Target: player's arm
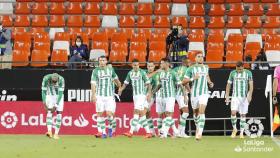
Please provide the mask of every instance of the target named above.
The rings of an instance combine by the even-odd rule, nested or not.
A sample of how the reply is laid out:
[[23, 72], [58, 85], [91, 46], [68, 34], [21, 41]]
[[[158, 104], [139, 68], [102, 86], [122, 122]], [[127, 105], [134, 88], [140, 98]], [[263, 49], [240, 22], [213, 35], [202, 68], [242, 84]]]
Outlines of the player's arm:
[[55, 104], [59, 105], [60, 102], [63, 97], [64, 87], [65, 89], [65, 83], [64, 78], [60, 78], [59, 82], [58, 95], [57, 103]]
[[125, 90], [125, 89], [130, 82], [131, 81], [130, 76], [130, 71], [127, 75], [125, 80], [123, 84], [119, 89], [118, 91], [118, 95], [121, 96], [123, 90]]
[[48, 78], [44, 77], [42, 83], [42, 87], [41, 88], [42, 92], [41, 93], [42, 97], [42, 101], [44, 105], [44, 106], [46, 110], [47, 105], [46, 104], [46, 100], [47, 86], [47, 79]]
[[228, 79], [226, 87], [226, 91], [225, 102], [228, 104], [230, 102], [229, 98], [230, 88], [231, 90], [231, 85], [233, 81], [233, 73], [231, 72]]
[[186, 91], [190, 93], [191, 91], [191, 89], [189, 84], [188, 82], [185, 86]]
[[214, 86], [214, 84], [211, 80], [209, 74], [207, 76], [207, 81], [209, 85], [210, 88], [213, 88]]
[[272, 93], [273, 99], [273, 104], [276, 104], [278, 101], [276, 95], [277, 95], [277, 91], [279, 78], [278, 77], [279, 75], [277, 71], [277, 66], [274, 71], [273, 87]]
[[97, 79], [97, 75], [96, 70], [93, 70], [91, 77], [91, 83], [90, 81], [91, 85], [91, 89], [92, 93], [91, 100], [92, 102], [96, 102], [96, 89]]
[[247, 94], [247, 99], [249, 103], [251, 102], [252, 98], [253, 90], [254, 88], [252, 76], [252, 74], [250, 71], [249, 76], [249, 90]]
[[161, 84], [157, 84], [155, 88], [153, 89], [152, 94], [154, 94], [163, 86]]
[[113, 68], [113, 72], [112, 75], [113, 81], [116, 85], [118, 88], [118, 89], [121, 88], [121, 83], [117, 75], [114, 70]]

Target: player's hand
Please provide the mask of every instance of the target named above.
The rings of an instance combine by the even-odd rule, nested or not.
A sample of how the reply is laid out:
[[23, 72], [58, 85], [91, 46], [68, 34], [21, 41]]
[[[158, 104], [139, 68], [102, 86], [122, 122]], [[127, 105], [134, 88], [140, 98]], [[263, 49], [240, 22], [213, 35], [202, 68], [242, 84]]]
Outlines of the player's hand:
[[121, 96], [122, 94], [123, 89], [121, 88], [119, 88], [118, 91], [118, 96]]
[[248, 103], [250, 103], [252, 99], [252, 96], [251, 95], [247, 95], [247, 99]]
[[277, 97], [275, 96], [273, 96], [272, 101], [273, 104], [277, 104], [278, 102]]
[[214, 87], [214, 83], [213, 82], [209, 82], [209, 88], [213, 88]]
[[185, 105], [188, 105], [188, 97], [186, 96], [184, 96], [184, 101]]
[[149, 92], [147, 95], [147, 101], [150, 102], [151, 100], [151, 94]]
[[196, 80], [200, 77], [198, 73], [197, 72], [193, 78], [193, 80]]
[[96, 96], [92, 96], [91, 99], [91, 100], [93, 103], [96, 102], [97, 98], [96, 100]]
[[53, 112], [55, 112], [57, 109], [57, 104], [50, 110]]
[[225, 100], [227, 106], [230, 102], [230, 101], [229, 97], [226, 97]]
[[44, 108], [47, 112], [48, 108], [46, 103], [43, 103]]

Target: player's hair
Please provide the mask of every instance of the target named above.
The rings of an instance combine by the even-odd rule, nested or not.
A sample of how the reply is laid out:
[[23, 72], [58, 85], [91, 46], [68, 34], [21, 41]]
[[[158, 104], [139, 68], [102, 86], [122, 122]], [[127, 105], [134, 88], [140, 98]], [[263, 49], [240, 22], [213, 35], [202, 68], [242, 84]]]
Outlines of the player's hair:
[[152, 61], [148, 61], [147, 64], [151, 64], [149, 63], [154, 64], [156, 64]]
[[237, 61], [236, 66], [237, 67], [243, 67], [244, 63], [241, 61]]
[[195, 51], [195, 57], [200, 54], [204, 55], [203, 54], [201, 51], [197, 51], [196, 53]]
[[138, 59], [134, 59], [133, 58], [132, 63], [136, 62], [140, 62], [139, 61]]
[[103, 55], [99, 57], [98, 60], [98, 61], [102, 58], [106, 58], [104, 59], [108, 60], [106, 56]]
[[166, 58], [162, 58], [161, 61], [165, 62], [170, 63], [170, 59]]

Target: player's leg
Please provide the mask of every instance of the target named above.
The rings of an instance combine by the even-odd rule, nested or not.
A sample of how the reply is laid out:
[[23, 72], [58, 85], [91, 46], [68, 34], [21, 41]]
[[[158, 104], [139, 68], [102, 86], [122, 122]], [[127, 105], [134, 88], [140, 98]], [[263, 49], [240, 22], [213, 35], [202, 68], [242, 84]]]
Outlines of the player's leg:
[[231, 102], [231, 122], [233, 129], [231, 136], [233, 138], [235, 138], [238, 130], [237, 129], [237, 125], [236, 127], [237, 122], [237, 118], [238, 104], [238, 99], [234, 97], [232, 97]]
[[46, 96], [46, 100], [47, 112], [46, 117], [47, 131], [46, 136], [50, 138], [52, 138], [52, 132], [53, 116], [53, 110], [55, 103], [53, 98], [49, 95]]
[[160, 133], [162, 126], [162, 121], [164, 117], [163, 114], [164, 116], [164, 109], [162, 103], [162, 98], [157, 97], [156, 100], [156, 112], [158, 115], [157, 123], [158, 135], [160, 135], [161, 131]]
[[105, 120], [103, 116], [103, 114], [105, 111], [105, 106], [103, 98], [99, 96], [97, 96], [96, 104], [97, 120], [97, 125], [98, 133], [96, 134], [95, 135], [96, 138], [102, 138], [100, 137], [106, 138]]
[[172, 116], [173, 116], [175, 103], [175, 98], [169, 97], [171, 98], [165, 98], [163, 99], [165, 107], [166, 107], [165, 110], [165, 116], [166, 116], [163, 120], [163, 124], [162, 129], [163, 133], [162, 138], [166, 138], [170, 127], [172, 127], [172, 129], [175, 137], [176, 136], [178, 135], [178, 131], [175, 125], [175, 122]]
[[[56, 108], [57, 112], [56, 110], [57, 113], [56, 118], [55, 133], [53, 137], [55, 139], [59, 139], [58, 135], [61, 127], [62, 121], [62, 114], [64, 106], [64, 102], [63, 99], [61, 99], [59, 105], [58, 104]], [[61, 97], [64, 98], [64, 96]]]
[[199, 96], [199, 111], [198, 126], [198, 132], [196, 136], [196, 139], [199, 140], [202, 138], [202, 134], [204, 129], [205, 123], [205, 111], [207, 104], [208, 100], [208, 96], [206, 95], [201, 95], [203, 96]]
[[156, 135], [155, 130], [154, 123], [153, 122], [153, 118], [151, 116], [151, 112], [149, 109], [146, 113], [146, 116], [148, 121], [148, 125], [150, 129], [152, 135], [155, 136]]
[[189, 111], [188, 107], [185, 103], [184, 98], [183, 96], [177, 96], [176, 99], [178, 103], [180, 111], [179, 125], [178, 127], [179, 133], [179, 137], [187, 137], [185, 138], [189, 137], [185, 134], [186, 123], [186, 120], [189, 115]]
[[248, 112], [248, 108], [249, 104], [247, 100], [247, 98], [244, 98], [240, 99], [239, 111], [241, 119], [240, 117], [240, 138], [243, 139], [244, 137], [244, 133], [246, 122], [246, 115]]
[[145, 95], [141, 96], [142, 100], [141, 98], [142, 102], [141, 105], [142, 105], [141, 109], [142, 109], [140, 112], [140, 116], [139, 123], [145, 130], [146, 131], [146, 135], [145, 138], [149, 138], [152, 137], [149, 125], [148, 126], [148, 121], [146, 117], [146, 114], [148, 110], [148, 103], [146, 99], [146, 96]]
[[114, 98], [112, 97], [108, 97], [108, 99], [106, 99], [106, 104], [105, 109], [108, 122], [109, 123], [108, 134], [109, 137], [113, 137], [114, 134], [116, 129], [116, 121], [114, 115], [116, 107], [116, 103]]
[[199, 106], [198, 97], [191, 97], [191, 104], [193, 111], [193, 115], [194, 121], [196, 128], [195, 136], [196, 134], [197, 136], [198, 130], [199, 116]]
[[129, 132], [124, 133], [125, 136], [132, 137], [133, 135], [133, 133], [136, 129], [139, 123], [140, 111], [144, 109], [140, 109], [142, 108], [142, 105], [138, 104], [140, 103], [139, 100], [140, 100], [138, 96], [133, 96], [134, 108], [134, 112], [133, 117], [130, 123], [130, 128]]

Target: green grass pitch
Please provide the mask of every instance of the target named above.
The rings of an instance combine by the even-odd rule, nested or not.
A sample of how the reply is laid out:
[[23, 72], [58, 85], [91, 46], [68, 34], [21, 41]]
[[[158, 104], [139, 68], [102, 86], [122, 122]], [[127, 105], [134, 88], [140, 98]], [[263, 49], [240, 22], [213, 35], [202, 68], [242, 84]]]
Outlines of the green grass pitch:
[[[81, 158], [165, 158], [198, 157], [202, 157], [209, 158], [213, 157], [217, 158], [221, 157], [230, 158], [239, 158], [243, 157], [250, 158], [250, 157], [257, 158], [275, 158], [280, 156], [280, 147], [269, 137], [263, 137], [256, 139], [247, 138], [243, 140], [239, 139], [231, 139], [230, 137], [218, 136], [204, 136], [202, 140], [198, 142], [193, 137], [186, 139], [180, 138], [172, 139], [174, 138], [160, 139], [159, 138], [145, 139], [139, 136], [139, 137], [128, 138], [121, 136], [113, 138], [103, 139], [97, 139], [92, 136], [61, 136], [61, 140], [50, 139], [42, 135], [0, 135], [0, 158]], [[248, 151], [254, 148], [259, 151]], [[268, 150], [273, 149], [269, 152], [263, 152]], [[275, 139], [280, 141], [279, 137]]]

